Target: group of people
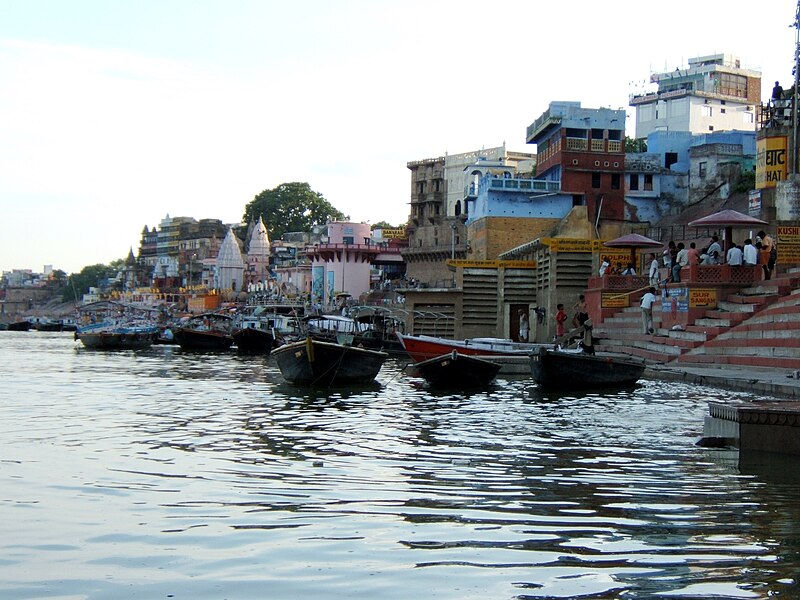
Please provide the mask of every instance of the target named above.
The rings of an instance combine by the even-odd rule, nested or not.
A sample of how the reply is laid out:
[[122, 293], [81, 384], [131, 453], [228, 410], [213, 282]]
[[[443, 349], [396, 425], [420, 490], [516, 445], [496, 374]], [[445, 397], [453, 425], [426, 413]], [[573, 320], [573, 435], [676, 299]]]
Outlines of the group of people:
[[[688, 249], [683, 242], [670, 241], [662, 257], [663, 264], [667, 269], [667, 275], [666, 282], [681, 282], [681, 268], [692, 265], [711, 265], [728, 264], [732, 266], [751, 265], [763, 265], [765, 279], [771, 279], [777, 259], [777, 247], [774, 239], [761, 229], [758, 233], [755, 243], [749, 238], [740, 245], [732, 243], [727, 253], [723, 252], [718, 236], [713, 235], [710, 246], [697, 250], [695, 242], [690, 242]], [[650, 283], [654, 285], [658, 284], [660, 280], [660, 265], [656, 255], [650, 254], [651, 259], [649, 275]]]
[[629, 275], [636, 276], [635, 263], [629, 262], [624, 267], [622, 262], [618, 262], [616, 266], [612, 266], [607, 256], [602, 256], [599, 271], [599, 276], [602, 277], [606, 274], [615, 275]]

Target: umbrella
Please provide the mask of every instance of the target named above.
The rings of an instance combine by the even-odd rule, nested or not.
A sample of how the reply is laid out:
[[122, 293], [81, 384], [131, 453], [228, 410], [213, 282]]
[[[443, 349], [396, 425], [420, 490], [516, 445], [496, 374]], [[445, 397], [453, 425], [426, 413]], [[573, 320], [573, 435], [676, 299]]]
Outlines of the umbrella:
[[636, 248], [661, 248], [663, 244], [657, 241], [638, 234], [629, 234], [606, 242], [602, 245], [612, 248], [630, 248], [631, 252], [631, 263], [636, 264]]
[[691, 227], [725, 227], [724, 244], [724, 253], [732, 246], [732, 229], [734, 226], [741, 227], [745, 227], [757, 225], [767, 225], [767, 222], [733, 210], [727, 209], [687, 223]]

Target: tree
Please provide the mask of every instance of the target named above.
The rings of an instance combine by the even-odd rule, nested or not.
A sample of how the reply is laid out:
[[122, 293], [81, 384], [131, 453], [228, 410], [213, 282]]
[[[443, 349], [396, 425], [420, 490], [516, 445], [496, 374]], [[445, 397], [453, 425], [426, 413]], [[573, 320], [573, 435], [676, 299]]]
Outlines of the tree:
[[406, 225], [404, 224], [397, 226], [392, 225], [385, 221], [380, 221], [372, 225], [370, 229], [398, 229], [402, 228]]
[[625, 141], [625, 153], [643, 153], [647, 152], [647, 143], [646, 139], [634, 139], [626, 136]]
[[279, 239], [285, 232], [308, 231], [315, 225], [325, 224], [331, 220], [341, 220], [349, 218], [334, 207], [320, 194], [313, 191], [307, 182], [284, 183], [273, 189], [263, 191], [254, 197], [253, 201], [246, 205], [243, 220], [249, 222], [257, 220], [259, 215], [263, 220], [271, 239]]
[[100, 264], [97, 264], [84, 267], [79, 273], [70, 274], [62, 296], [63, 302], [78, 301], [84, 293], [87, 293], [90, 287], [97, 287], [101, 280], [115, 276], [118, 270], [108, 265]]

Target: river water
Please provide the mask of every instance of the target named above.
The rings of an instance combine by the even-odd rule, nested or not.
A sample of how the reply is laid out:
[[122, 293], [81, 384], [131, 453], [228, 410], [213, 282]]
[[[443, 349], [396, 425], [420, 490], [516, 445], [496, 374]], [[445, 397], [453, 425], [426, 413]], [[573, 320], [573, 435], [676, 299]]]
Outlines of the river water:
[[634, 390], [599, 394], [542, 394], [529, 379], [499, 379], [489, 391], [465, 395], [431, 393], [420, 380], [405, 376], [400, 362], [388, 361], [374, 386], [346, 391], [312, 392], [284, 384], [270, 358], [182, 353], [178, 347], [157, 346], [145, 351], [102, 352], [85, 350], [67, 334], [0, 332], [0, 598], [119, 598], [234, 599], [361, 598], [365, 599], [712, 598], [800, 597], [800, 470], [794, 461], [697, 448], [708, 401], [743, 398], [731, 392], [648, 380]]

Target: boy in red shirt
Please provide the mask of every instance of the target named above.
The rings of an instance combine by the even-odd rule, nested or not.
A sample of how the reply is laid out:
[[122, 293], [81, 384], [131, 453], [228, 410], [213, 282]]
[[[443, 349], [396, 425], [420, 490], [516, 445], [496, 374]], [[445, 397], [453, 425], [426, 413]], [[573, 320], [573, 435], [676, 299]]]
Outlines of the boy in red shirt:
[[564, 304], [558, 304], [557, 307], [558, 311], [555, 318], [556, 320], [556, 336], [560, 337], [564, 335], [564, 322], [567, 320], [568, 316], [564, 309]]

